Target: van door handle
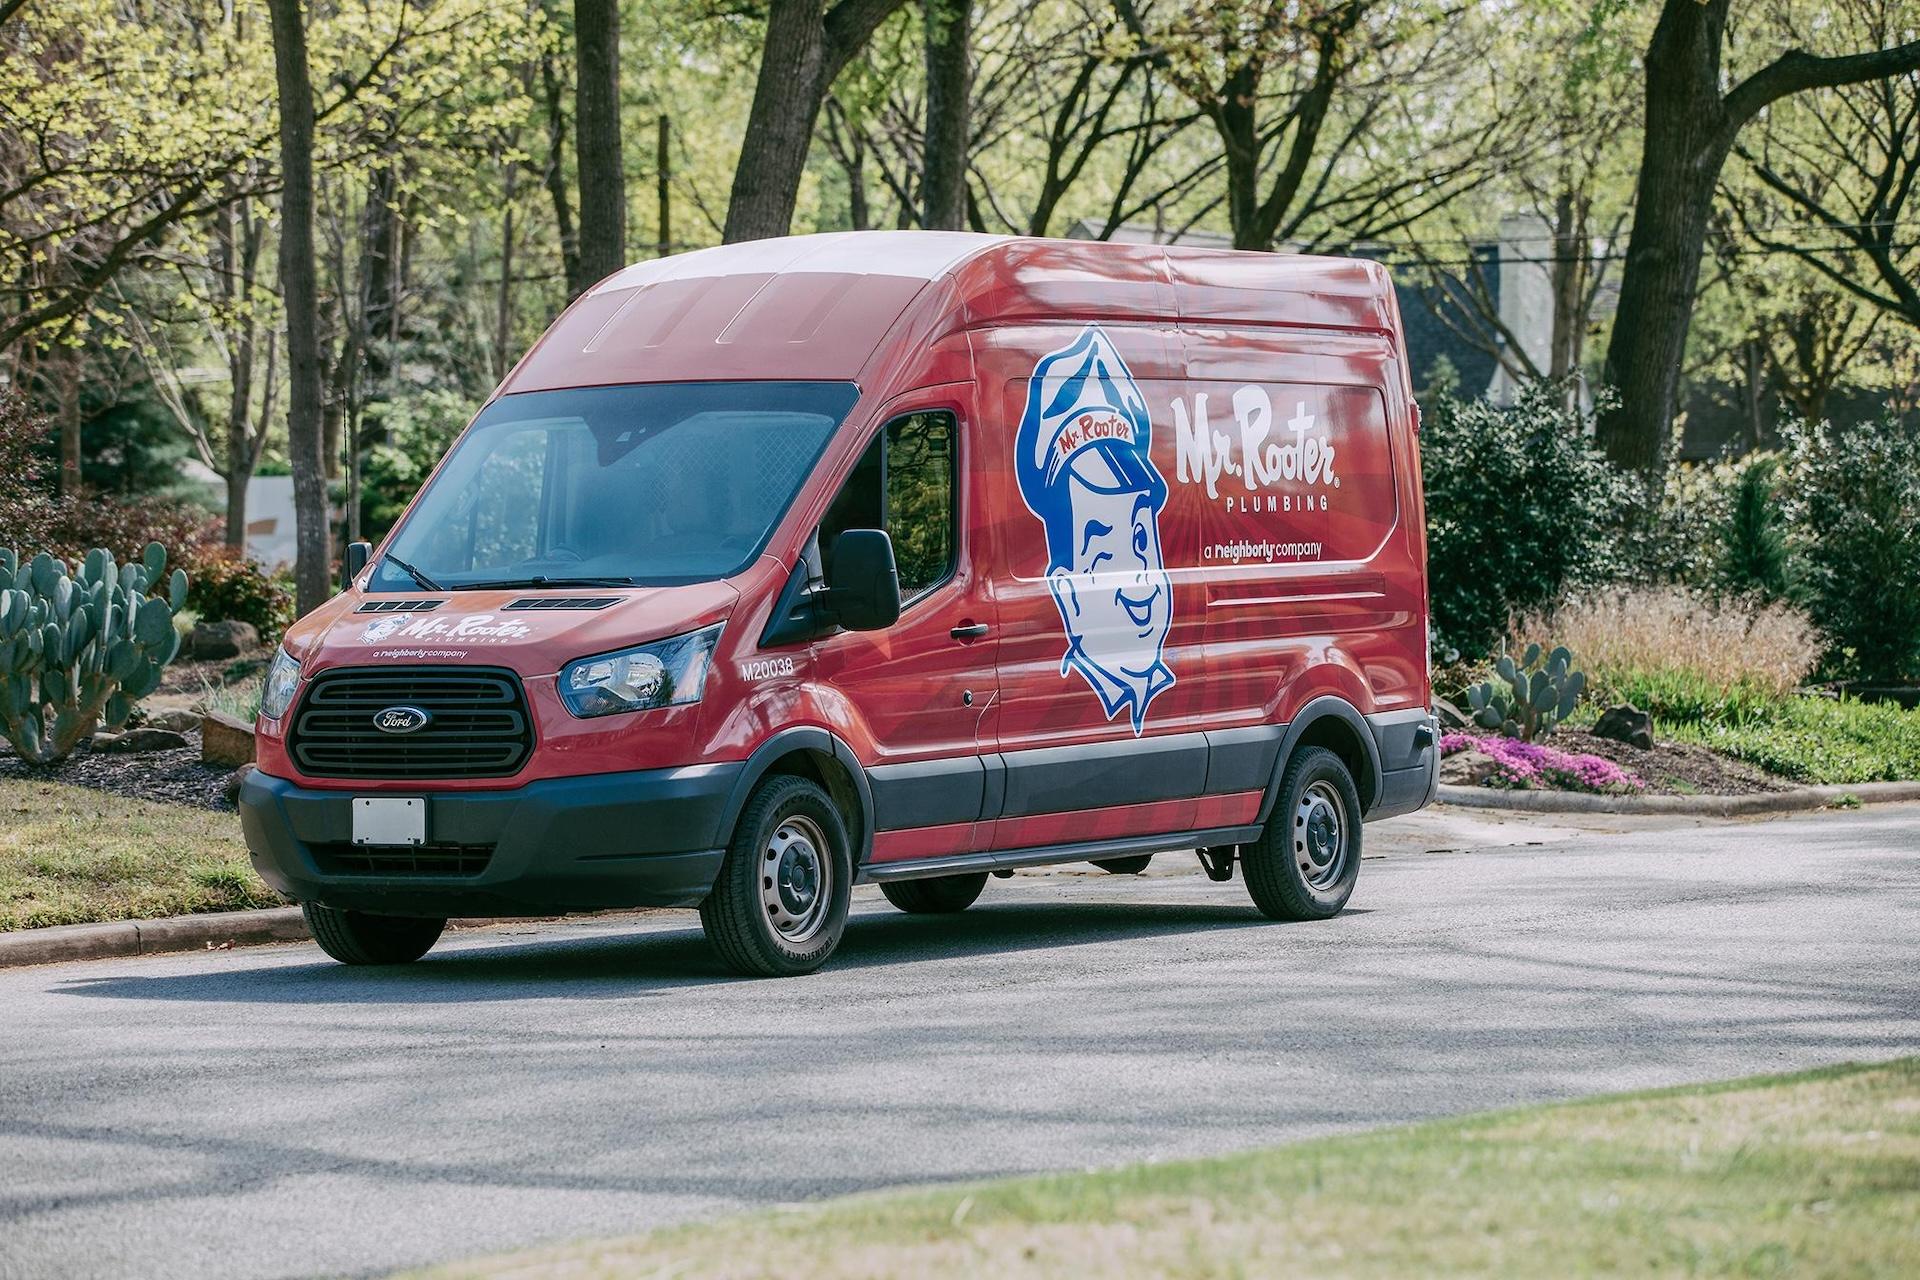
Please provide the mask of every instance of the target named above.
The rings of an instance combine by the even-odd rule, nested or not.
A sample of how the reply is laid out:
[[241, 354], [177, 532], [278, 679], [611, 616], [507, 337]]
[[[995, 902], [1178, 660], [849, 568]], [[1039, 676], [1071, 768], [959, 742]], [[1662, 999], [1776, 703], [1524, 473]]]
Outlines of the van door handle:
[[957, 640], [972, 640], [984, 637], [989, 634], [990, 628], [988, 624], [980, 623], [971, 623], [953, 627], [950, 631], [950, 635]]

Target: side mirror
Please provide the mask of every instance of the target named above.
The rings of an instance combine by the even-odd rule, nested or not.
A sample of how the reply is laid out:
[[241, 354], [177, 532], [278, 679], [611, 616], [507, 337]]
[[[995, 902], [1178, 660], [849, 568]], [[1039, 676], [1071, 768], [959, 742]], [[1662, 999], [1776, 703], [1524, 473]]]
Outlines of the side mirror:
[[349, 589], [357, 576], [366, 566], [371, 556], [372, 544], [364, 541], [355, 541], [347, 544], [342, 565], [342, 590]]
[[842, 532], [833, 544], [826, 573], [827, 591], [824, 606], [834, 621], [844, 628], [855, 631], [878, 630], [892, 625], [899, 617], [901, 605], [895, 557], [889, 536], [882, 530], [854, 529]]

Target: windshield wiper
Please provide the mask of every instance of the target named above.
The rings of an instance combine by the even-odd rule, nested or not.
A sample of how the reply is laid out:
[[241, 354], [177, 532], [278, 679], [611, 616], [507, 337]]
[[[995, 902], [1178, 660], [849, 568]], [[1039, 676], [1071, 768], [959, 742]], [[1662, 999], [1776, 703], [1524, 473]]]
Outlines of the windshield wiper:
[[386, 552], [383, 559], [392, 563], [406, 573], [424, 590], [437, 592], [447, 590], [420, 570], [391, 552]]
[[591, 587], [616, 587], [637, 585], [634, 578], [626, 576], [596, 576], [554, 577], [536, 575], [524, 578], [486, 580], [457, 584], [450, 589], [456, 591], [491, 589], [525, 589]]

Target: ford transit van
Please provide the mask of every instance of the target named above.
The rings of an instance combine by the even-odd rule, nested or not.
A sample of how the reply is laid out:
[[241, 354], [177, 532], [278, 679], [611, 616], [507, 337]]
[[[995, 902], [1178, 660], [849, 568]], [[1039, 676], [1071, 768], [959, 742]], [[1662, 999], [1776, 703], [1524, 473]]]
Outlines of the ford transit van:
[[532, 915], [635, 906], [695, 906], [720, 959], [745, 974], [792, 975], [818, 968], [840, 941], [854, 884], [872, 881], [905, 912], [959, 912], [1010, 868], [1081, 861], [1127, 874], [1161, 851], [1194, 850], [1216, 880], [1240, 873], [1258, 911], [1288, 921], [1339, 913], [1359, 874], [1363, 822], [1420, 808], [1437, 785], [1417, 422], [1394, 295], [1383, 267], [1366, 261], [926, 232], [874, 232], [773, 239], [694, 252], [624, 269], [574, 302], [505, 379], [377, 550], [355, 544], [343, 594], [289, 628], [268, 677], [258, 724], [258, 764], [239, 797], [245, 836], [259, 873], [303, 908], [321, 947], [344, 963], [403, 963], [427, 952], [450, 917]]

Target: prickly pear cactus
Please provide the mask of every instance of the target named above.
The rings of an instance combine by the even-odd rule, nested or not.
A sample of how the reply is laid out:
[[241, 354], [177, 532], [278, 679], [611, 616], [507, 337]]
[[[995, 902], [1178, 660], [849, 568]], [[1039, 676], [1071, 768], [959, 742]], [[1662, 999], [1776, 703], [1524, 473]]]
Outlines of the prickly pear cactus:
[[23, 563], [13, 550], [0, 549], [0, 730], [24, 761], [43, 764], [62, 760], [101, 725], [117, 729], [125, 724], [135, 704], [159, 684], [161, 670], [180, 648], [172, 616], [184, 605], [188, 583], [183, 570], [166, 573], [166, 551], [159, 543], [150, 543], [139, 560], [120, 563], [105, 549], [92, 549], [76, 571], [44, 552]]
[[1475, 725], [1528, 741], [1547, 733], [1574, 710], [1585, 688], [1585, 673], [1572, 669], [1572, 655], [1564, 645], [1555, 647], [1542, 664], [1542, 645], [1530, 644], [1520, 661], [1503, 652], [1495, 662], [1495, 677], [1468, 689], [1468, 702]]

